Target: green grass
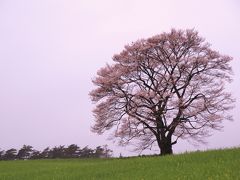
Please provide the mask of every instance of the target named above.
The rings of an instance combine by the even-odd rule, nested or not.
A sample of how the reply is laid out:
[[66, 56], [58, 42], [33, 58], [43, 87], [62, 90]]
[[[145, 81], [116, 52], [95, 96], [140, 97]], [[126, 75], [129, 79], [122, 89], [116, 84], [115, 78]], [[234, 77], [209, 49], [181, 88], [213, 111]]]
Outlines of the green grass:
[[203, 180], [220, 179], [226, 180], [231, 179], [240, 179], [240, 151], [239, 147], [234, 149], [216, 150], [203, 152], [185, 153], [186, 154], [160, 157], [138, 157], [122, 159], [68, 159], [63, 160], [59, 159], [55, 160], [31, 160], [23, 161], [19, 160], [15, 161], [0, 161], [0, 180], [67, 180], [90, 179], [125, 179], [136, 179], [140, 180], [145, 179], [175, 179], [173, 180], [182, 179], [191, 179], [195, 180], [199, 179]]

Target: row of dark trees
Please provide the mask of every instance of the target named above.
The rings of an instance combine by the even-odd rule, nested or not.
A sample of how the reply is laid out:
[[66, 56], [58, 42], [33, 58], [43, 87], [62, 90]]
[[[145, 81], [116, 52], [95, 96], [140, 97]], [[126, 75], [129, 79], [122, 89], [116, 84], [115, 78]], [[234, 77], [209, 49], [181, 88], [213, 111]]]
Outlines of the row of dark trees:
[[29, 145], [23, 145], [23, 147], [22, 148], [18, 150], [14, 148], [9, 149], [5, 151], [0, 149], [0, 160], [6, 160], [27, 159], [44, 159], [65, 158], [108, 158], [112, 156], [112, 150], [108, 149], [107, 145], [102, 146], [98, 146], [94, 149], [92, 149], [87, 146], [81, 149], [81, 148], [77, 146], [79, 145], [73, 144], [70, 145], [66, 147], [61, 145], [60, 146], [56, 146], [52, 148], [47, 147], [42, 151], [37, 150], [33, 149], [33, 147]]

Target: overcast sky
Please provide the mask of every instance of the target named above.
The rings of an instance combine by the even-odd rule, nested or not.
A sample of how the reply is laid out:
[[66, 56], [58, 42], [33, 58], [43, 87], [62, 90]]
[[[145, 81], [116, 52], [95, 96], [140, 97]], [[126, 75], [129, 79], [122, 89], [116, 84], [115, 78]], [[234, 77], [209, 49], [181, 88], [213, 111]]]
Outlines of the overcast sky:
[[207, 139], [208, 144], [195, 147], [188, 143], [182, 141], [174, 146], [174, 152], [181, 152], [189, 150], [240, 146], [240, 121], [239, 117], [240, 103], [240, 64], [239, 60], [240, 54], [240, 0], [201, 0], [197, 1], [191, 0], [114, 0], [0, 0], [0, 148], [5, 149], [13, 147], [19, 148], [24, 144], [28, 144], [38, 149], [56, 145], [67, 145], [75, 143], [82, 147], [88, 145], [93, 148], [98, 145], [109, 144], [110, 148], [114, 150], [116, 155], [121, 152], [125, 155], [133, 154], [124, 149], [107, 140], [108, 135], [99, 136], [90, 132], [90, 127], [93, 123], [92, 110], [94, 106], [91, 102], [88, 93], [94, 88], [91, 81], [95, 76], [98, 69], [110, 62], [113, 55], [120, 52], [125, 45], [140, 38], [147, 38], [160, 33], [168, 31], [172, 28], [182, 29], [193, 28], [211, 44], [213, 49], [233, 57], [234, 80], [227, 88], [237, 100], [236, 107], [232, 112], [234, 116], [234, 122], [225, 122], [223, 132], [213, 132], [213, 136]]

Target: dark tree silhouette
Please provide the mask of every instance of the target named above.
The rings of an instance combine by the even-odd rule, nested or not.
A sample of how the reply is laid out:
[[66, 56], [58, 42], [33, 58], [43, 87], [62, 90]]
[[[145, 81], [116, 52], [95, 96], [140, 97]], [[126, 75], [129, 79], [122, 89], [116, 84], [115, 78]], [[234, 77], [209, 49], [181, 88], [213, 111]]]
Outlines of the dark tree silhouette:
[[8, 150], [7, 150], [4, 155], [3, 159], [8, 160], [12, 160], [16, 159], [17, 150], [13, 148], [12, 148]]
[[94, 150], [93, 150], [87, 146], [85, 147], [79, 151], [79, 154], [81, 158], [87, 158], [94, 157]]
[[23, 146], [18, 152], [16, 158], [21, 159], [29, 159], [33, 150], [33, 147], [28, 145], [23, 145]]
[[48, 147], [46, 148], [41, 152], [40, 157], [43, 158], [50, 158], [50, 148]]
[[5, 151], [4, 150], [0, 150], [0, 160], [3, 160], [4, 158]]
[[67, 158], [77, 158], [79, 155], [79, 149], [80, 149], [76, 144], [72, 144], [70, 145], [66, 148], [65, 149], [65, 154]]
[[100, 146], [96, 147], [94, 154], [96, 154], [94, 156], [98, 158], [107, 158], [112, 156], [112, 150], [108, 149], [108, 146], [106, 145], [102, 146]]
[[50, 156], [49, 154], [50, 158], [64, 158], [65, 156], [65, 150], [64, 146], [60, 146], [56, 147], [56, 145], [50, 152]]
[[33, 150], [31, 155], [30, 159], [39, 159], [44, 158], [41, 156], [41, 152], [37, 150]]

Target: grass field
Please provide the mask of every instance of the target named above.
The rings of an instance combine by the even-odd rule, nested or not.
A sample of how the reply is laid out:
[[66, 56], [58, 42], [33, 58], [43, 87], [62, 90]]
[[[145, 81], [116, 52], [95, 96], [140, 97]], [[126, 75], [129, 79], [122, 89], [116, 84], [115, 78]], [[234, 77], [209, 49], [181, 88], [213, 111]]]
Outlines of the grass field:
[[159, 157], [138, 157], [119, 159], [67, 159], [45, 160], [32, 160], [0, 161], [0, 180], [67, 180], [90, 179], [132, 179], [163, 179], [161, 180], [170, 179], [192, 179], [194, 180], [199, 179], [203, 180], [208, 179], [221, 179], [225, 180], [230, 179], [240, 179], [240, 151], [239, 147], [234, 149], [216, 150], [204, 152], [197, 152], [178, 155]]

